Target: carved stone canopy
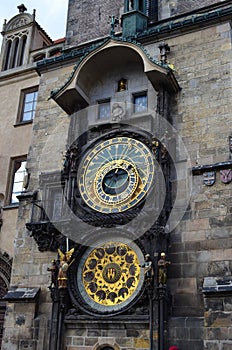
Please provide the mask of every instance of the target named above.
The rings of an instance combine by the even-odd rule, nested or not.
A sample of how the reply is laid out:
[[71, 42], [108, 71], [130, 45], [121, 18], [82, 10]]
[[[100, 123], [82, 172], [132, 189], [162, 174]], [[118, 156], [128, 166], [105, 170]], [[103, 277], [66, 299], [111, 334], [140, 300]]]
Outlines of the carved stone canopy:
[[90, 91], [95, 82], [101, 79], [107, 71], [110, 72], [118, 66], [122, 72], [127, 70], [131, 62], [137, 63], [150, 81], [156, 91], [158, 91], [162, 88], [172, 92], [178, 92], [180, 88], [172, 70], [167, 65], [163, 65], [152, 58], [141, 44], [129, 41], [116, 39], [110, 39], [91, 51], [79, 61], [75, 67], [73, 72], [69, 79], [58, 89], [52, 92], [51, 98], [53, 98], [61, 108], [69, 114], [73, 113], [78, 109], [87, 107], [90, 103]]

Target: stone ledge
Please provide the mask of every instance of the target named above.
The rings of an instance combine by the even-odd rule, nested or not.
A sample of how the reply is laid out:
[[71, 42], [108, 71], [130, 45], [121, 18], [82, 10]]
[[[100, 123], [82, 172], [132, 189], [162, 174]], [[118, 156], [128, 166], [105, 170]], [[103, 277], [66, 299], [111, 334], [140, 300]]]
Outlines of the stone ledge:
[[29, 302], [33, 302], [37, 300], [39, 296], [40, 290], [40, 288], [29, 288], [11, 287], [7, 293], [3, 298], [2, 300], [12, 302], [23, 302], [21, 303]]
[[228, 276], [230, 277], [225, 277], [220, 279], [215, 277], [208, 277], [204, 278], [203, 288], [202, 290], [205, 295], [205, 296], [209, 296], [211, 294], [216, 294], [214, 293], [221, 294], [231, 294], [232, 296], [232, 276]]
[[205, 172], [208, 172], [214, 170], [231, 169], [232, 167], [232, 162], [230, 159], [229, 161], [221, 162], [212, 164], [196, 166], [192, 168], [192, 171], [193, 175], [199, 175]]

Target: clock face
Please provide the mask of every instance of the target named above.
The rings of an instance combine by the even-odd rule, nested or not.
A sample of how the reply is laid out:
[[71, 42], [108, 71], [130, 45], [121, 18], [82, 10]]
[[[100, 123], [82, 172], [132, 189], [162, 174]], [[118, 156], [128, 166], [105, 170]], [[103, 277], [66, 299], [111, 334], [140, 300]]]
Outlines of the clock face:
[[133, 242], [128, 242], [122, 236], [120, 240], [114, 239], [99, 243], [95, 248], [91, 247], [87, 248], [85, 252], [78, 258], [81, 260], [74, 262], [74, 269], [76, 263], [76, 278], [73, 282], [75, 286], [75, 291], [72, 297], [74, 301], [85, 311], [95, 314], [107, 315], [119, 313], [127, 309], [137, 301], [144, 291], [144, 274], [143, 269], [141, 269], [144, 259], [141, 249]]
[[78, 185], [81, 197], [89, 207], [99, 212], [106, 213], [116, 213], [125, 211], [133, 207], [141, 201], [147, 194], [153, 182], [154, 176], [154, 161], [152, 153], [146, 145], [140, 141], [132, 138], [123, 137], [115, 137], [101, 142], [94, 146], [84, 157], [79, 167], [78, 176]]
[[134, 294], [138, 286], [140, 278], [140, 268], [138, 256], [134, 250], [126, 244], [119, 242], [109, 242], [92, 250], [85, 261], [82, 272], [82, 281], [85, 292], [92, 301], [92, 305], [96, 303], [101, 305], [108, 306], [118, 305], [125, 302], [128, 299]]

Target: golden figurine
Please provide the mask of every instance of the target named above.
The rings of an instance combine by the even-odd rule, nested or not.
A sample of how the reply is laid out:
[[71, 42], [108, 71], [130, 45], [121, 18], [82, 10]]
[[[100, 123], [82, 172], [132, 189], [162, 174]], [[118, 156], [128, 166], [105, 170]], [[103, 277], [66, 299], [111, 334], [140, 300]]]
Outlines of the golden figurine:
[[72, 263], [74, 260], [74, 258], [71, 262], [71, 258], [74, 251], [74, 248], [71, 249], [64, 254], [59, 248], [58, 251], [60, 259], [59, 269], [58, 276], [58, 287], [59, 289], [63, 288], [67, 288], [67, 280], [68, 280], [67, 276], [67, 272], [69, 267]]
[[123, 78], [121, 78], [118, 82], [118, 92], [121, 92], [127, 90], [127, 80]]

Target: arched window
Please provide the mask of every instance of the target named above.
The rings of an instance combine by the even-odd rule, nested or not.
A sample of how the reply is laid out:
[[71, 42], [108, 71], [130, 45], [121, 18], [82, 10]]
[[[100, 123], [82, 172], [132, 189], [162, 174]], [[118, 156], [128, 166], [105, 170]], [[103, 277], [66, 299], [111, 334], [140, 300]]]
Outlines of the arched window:
[[5, 70], [17, 67], [23, 65], [24, 59], [25, 49], [27, 40], [27, 36], [23, 35], [20, 39], [20, 37], [16, 37], [13, 41], [10, 39], [6, 42], [5, 49], [5, 55], [4, 59], [3, 70]]
[[9, 39], [6, 43], [5, 52], [5, 56], [4, 61], [3, 70], [7, 70], [8, 68], [8, 66], [10, 54], [12, 43], [11, 39], [10, 41]]
[[19, 39], [17, 36], [13, 42], [13, 51], [12, 64], [10, 68], [13, 68], [17, 66], [18, 51], [19, 45]]
[[23, 63], [24, 56], [25, 50], [26, 45], [27, 37], [25, 34], [21, 39], [21, 45], [19, 55], [19, 64], [17, 65], [21, 66]]
[[113, 350], [115, 349], [110, 346], [106, 346], [103, 348], [100, 349], [103, 350]]

